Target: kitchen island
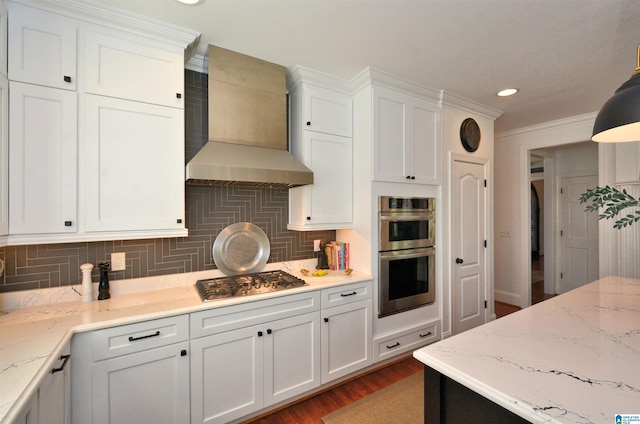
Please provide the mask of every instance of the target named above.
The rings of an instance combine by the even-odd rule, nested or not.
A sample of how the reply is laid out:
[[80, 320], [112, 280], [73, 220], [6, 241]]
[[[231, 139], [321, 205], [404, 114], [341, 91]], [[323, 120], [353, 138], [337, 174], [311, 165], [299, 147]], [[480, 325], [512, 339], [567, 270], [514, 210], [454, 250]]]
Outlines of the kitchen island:
[[464, 422], [613, 423], [617, 414], [640, 415], [640, 280], [610, 276], [463, 333], [415, 351], [413, 356], [425, 364], [425, 423]]

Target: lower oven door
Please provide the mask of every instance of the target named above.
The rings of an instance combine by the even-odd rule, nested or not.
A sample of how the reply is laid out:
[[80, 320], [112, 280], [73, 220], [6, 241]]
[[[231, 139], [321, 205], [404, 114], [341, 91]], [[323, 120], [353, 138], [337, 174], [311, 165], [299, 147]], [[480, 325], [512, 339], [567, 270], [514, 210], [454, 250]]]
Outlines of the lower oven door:
[[435, 246], [426, 248], [411, 249], [383, 252], [379, 253], [379, 295], [378, 316], [382, 317], [435, 302]]

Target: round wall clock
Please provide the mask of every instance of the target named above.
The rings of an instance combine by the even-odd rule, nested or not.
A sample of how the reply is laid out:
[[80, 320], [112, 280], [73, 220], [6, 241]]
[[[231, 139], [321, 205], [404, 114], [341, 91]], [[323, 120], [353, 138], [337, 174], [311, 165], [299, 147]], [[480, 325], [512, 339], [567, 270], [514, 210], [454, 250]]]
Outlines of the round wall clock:
[[481, 138], [481, 134], [479, 126], [476, 121], [472, 118], [466, 118], [462, 123], [460, 129], [460, 136], [461, 142], [464, 148], [469, 152], [474, 152], [478, 149], [480, 142]]

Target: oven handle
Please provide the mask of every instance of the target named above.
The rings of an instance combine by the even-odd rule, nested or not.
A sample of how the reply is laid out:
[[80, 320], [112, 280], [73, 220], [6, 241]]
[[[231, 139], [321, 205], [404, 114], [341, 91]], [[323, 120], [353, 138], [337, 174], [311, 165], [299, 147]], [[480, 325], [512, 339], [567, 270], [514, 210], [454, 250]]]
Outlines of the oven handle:
[[380, 214], [380, 221], [419, 221], [430, 220], [434, 219], [434, 212], [426, 212], [428, 213], [414, 214]]
[[433, 255], [435, 252], [435, 247], [429, 247], [427, 248], [408, 249], [397, 251], [387, 251], [379, 252], [380, 259], [408, 259], [421, 257]]

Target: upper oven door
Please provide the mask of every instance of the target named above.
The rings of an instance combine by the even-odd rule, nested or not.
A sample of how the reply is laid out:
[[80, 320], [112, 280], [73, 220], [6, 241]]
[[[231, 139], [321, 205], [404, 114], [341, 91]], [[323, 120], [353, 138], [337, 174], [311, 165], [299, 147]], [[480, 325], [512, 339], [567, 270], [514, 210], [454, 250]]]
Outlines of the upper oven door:
[[418, 214], [402, 213], [380, 214], [379, 250], [384, 251], [415, 248], [435, 246], [435, 221], [433, 212], [422, 212]]

